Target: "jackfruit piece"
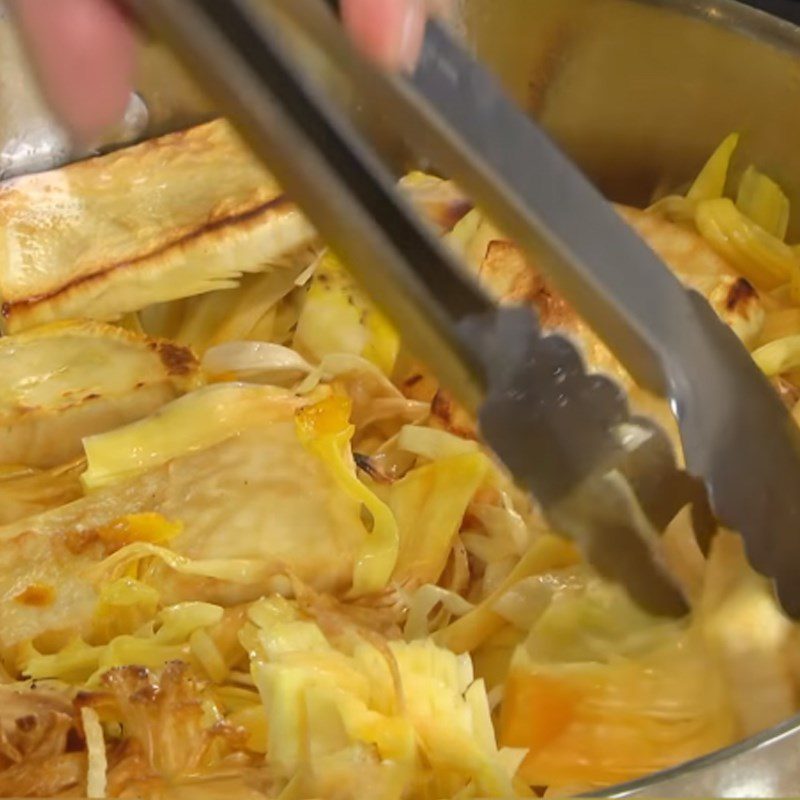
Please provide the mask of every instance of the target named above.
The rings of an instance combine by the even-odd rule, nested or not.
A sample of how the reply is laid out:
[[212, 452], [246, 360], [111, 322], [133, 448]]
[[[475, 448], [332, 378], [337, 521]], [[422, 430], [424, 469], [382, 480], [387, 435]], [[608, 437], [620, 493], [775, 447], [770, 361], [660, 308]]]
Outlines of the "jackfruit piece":
[[263, 700], [269, 722], [268, 755], [271, 763], [285, 779], [292, 780], [310, 764], [318, 781], [325, 781], [326, 765], [364, 747], [377, 764], [397, 763], [405, 786], [404, 796], [416, 796], [414, 790], [425, 784], [433, 796], [513, 796], [512, 780], [515, 769], [497, 748], [484, 684], [475, 680], [469, 655], [460, 656], [435, 645], [432, 641], [369, 643], [363, 640], [346, 652], [327, 639], [313, 620], [301, 617], [285, 600], [262, 600], [245, 639], [251, 644], [251, 671]]
[[390, 324], [368, 299], [332, 253], [326, 253], [319, 261], [307, 295], [294, 338], [294, 347], [318, 361], [330, 354], [348, 353], [366, 358], [388, 375], [392, 374], [400, 345], [399, 336]]
[[736, 205], [742, 213], [769, 233], [782, 241], [785, 240], [791, 211], [789, 200], [778, 184], [751, 165], [743, 174], [739, 187], [736, 200]]
[[22, 334], [0, 338], [0, 464], [47, 469], [73, 461], [82, 454], [81, 439], [143, 417], [200, 383], [198, 362], [190, 350], [165, 341], [149, 339], [106, 324], [91, 322], [63, 322], [40, 327]]
[[[291, 394], [266, 387], [210, 387], [176, 401], [178, 415], [168, 407], [154, 417], [132, 425], [142, 435], [134, 436], [126, 428], [109, 433], [108, 446], [94, 442], [92, 463], [98, 474], [123, 476], [73, 503], [0, 528], [0, 654], [13, 657], [18, 645], [34, 639], [44, 652], [55, 652], [74, 636], [89, 636], [103, 585], [128, 576], [157, 589], [165, 605], [191, 600], [230, 606], [288, 587], [291, 574], [316, 591], [342, 595], [351, 589], [356, 562], [369, 538], [358, 500], [342, 487], [325, 463], [303, 445], [297, 435], [294, 418], [300, 400]], [[182, 527], [170, 541], [153, 540], [143, 515], [155, 513]], [[137, 515], [132, 537], [109, 535], [130, 515]], [[117, 442], [137, 466], [137, 452], [149, 454], [143, 472], [128, 468]], [[52, 588], [45, 604], [34, 603], [38, 594], [25, 592], [33, 585]], [[218, 405], [208, 402], [210, 388], [217, 389]]]
[[317, 257], [317, 252], [313, 245], [291, 254], [272, 270], [263, 274], [243, 275], [235, 288], [218, 290], [197, 296], [147, 307], [138, 313], [137, 318], [144, 332], [149, 335], [163, 337], [190, 348], [199, 355], [222, 343], [242, 341], [282, 341], [288, 339], [299, 318], [304, 274]]
[[601, 787], [633, 779], [708, 753], [735, 740], [737, 729], [730, 693], [721, 680], [720, 671], [703, 637], [680, 623], [656, 620], [638, 609], [620, 588], [589, 577], [584, 586], [565, 584], [555, 590], [549, 604], [513, 656], [506, 680], [499, 725], [501, 744], [529, 750], [520, 771], [530, 785], [546, 785], [555, 790], [577, 785]]
[[57, 319], [80, 318], [111, 320], [150, 305], [235, 286], [241, 274], [271, 270], [288, 255], [316, 240], [314, 230], [223, 119], [180, 131], [123, 150], [47, 172], [13, 179], [0, 186], [0, 289], [5, 329], [12, 332]]

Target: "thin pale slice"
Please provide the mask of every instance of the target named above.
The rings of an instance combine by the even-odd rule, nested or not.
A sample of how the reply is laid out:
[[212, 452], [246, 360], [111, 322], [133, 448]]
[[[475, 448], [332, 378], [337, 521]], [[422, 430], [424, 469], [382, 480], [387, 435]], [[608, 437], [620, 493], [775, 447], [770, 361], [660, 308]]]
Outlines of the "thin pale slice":
[[[294, 414], [301, 402], [292, 394], [265, 387], [241, 387], [242, 397], [227, 391], [225, 407], [200, 402], [201, 414], [190, 411], [191, 396], [177, 402], [189, 420], [203, 419], [201, 426], [193, 425], [198, 438], [196, 445], [185, 441], [178, 417], [167, 414], [145, 421], [136, 447], [164, 455], [150, 463], [148, 471], [99, 490], [78, 501], [0, 529], [0, 652], [9, 657], [21, 643], [34, 639], [42, 653], [64, 645], [71, 636], [91, 633], [101, 586], [138, 569], [138, 580], [157, 589], [164, 604], [196, 599], [226, 605], [252, 600], [288, 585], [286, 575], [293, 575], [317, 591], [346, 592], [351, 586], [355, 562], [368, 535], [360, 514], [360, 503], [342, 490], [323, 462], [301, 444], [295, 430]], [[150, 525], [125, 526], [120, 539], [120, 521], [154, 513], [182, 527], [176, 538], [154, 544]], [[169, 449], [176, 435], [182, 447], [176, 452]], [[238, 430], [229, 425], [231, 417], [238, 419]]]
[[210, 447], [231, 437], [240, 435], [255, 424], [263, 424], [284, 416], [287, 410], [299, 405], [284, 392], [264, 387], [224, 383], [205, 387], [162, 408], [159, 412], [139, 421], [87, 439], [84, 444], [88, 465], [83, 477], [84, 485], [92, 491], [161, 466], [180, 456]]
[[82, 322], [52, 324], [0, 340], [0, 464], [44, 468], [65, 464], [82, 455], [82, 438], [141, 418], [196, 385], [200, 381], [197, 361], [190, 350], [165, 341], [146, 338], [103, 323]]
[[20, 177], [0, 186], [0, 286], [6, 330], [14, 331], [50, 320], [83, 317], [109, 321], [151, 305], [233, 286], [244, 273], [265, 271], [316, 238], [313, 229], [225, 122], [220, 120], [171, 134], [114, 153], [41, 174]]

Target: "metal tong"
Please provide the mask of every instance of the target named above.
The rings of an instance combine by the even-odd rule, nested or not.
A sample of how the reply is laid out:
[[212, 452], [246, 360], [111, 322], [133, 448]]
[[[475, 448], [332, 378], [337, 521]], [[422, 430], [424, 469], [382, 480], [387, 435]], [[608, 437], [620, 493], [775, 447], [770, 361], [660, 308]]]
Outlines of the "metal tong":
[[[389, 76], [365, 63], [350, 45], [324, 0], [267, 0], [256, 7], [246, 0], [131, 0], [136, 12], [167, 40], [218, 102], [404, 337], [404, 341], [479, 420], [482, 435], [521, 484], [531, 491], [555, 531], [576, 540], [601, 573], [624, 584], [636, 600], [655, 613], [681, 615], [688, 604], [659, 557], [658, 535], [682, 508], [693, 505], [698, 535], [710, 536], [716, 520], [741, 534], [752, 566], [773, 580], [783, 607], [800, 617], [800, 431], [734, 334], [720, 321], [702, 296], [686, 289], [536, 125], [504, 95], [497, 82], [436, 22], [429, 23], [422, 58], [413, 75]], [[679, 424], [686, 469], [679, 469], [669, 439], [652, 421], [631, 415], [625, 394], [610, 378], [588, 372], [575, 346], [566, 336], [543, 333], [531, 308], [496, 306], [397, 192], [392, 175], [338, 105], [323, 92], [295, 46], [298, 36], [320, 48], [359, 96], [402, 134], [411, 148], [457, 181], [503, 230], [534, 257], [545, 275], [580, 313], [642, 387], [668, 399]]]

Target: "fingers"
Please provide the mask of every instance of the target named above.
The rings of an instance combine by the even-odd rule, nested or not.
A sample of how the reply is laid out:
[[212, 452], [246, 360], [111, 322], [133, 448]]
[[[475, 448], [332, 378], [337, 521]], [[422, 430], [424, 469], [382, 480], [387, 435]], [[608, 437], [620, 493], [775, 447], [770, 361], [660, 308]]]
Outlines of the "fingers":
[[[110, 0], [12, 0], [13, 6], [35, 60], [48, 98], [56, 112], [80, 140], [91, 140], [123, 116], [133, 86], [135, 46], [134, 35], [121, 12]], [[426, 0], [342, 0], [342, 12], [346, 24], [366, 55], [384, 66], [394, 69], [410, 69], [416, 61], [422, 44], [426, 15]]]
[[14, 8], [40, 74], [46, 94], [55, 111], [80, 139], [89, 141], [123, 116], [133, 86], [135, 46], [133, 33], [121, 12], [107, 0], [15, 0]]
[[417, 60], [423, 40], [426, 16], [426, 3], [422, 0], [342, 0], [342, 15], [345, 23], [364, 53], [378, 63], [392, 69], [411, 69]]

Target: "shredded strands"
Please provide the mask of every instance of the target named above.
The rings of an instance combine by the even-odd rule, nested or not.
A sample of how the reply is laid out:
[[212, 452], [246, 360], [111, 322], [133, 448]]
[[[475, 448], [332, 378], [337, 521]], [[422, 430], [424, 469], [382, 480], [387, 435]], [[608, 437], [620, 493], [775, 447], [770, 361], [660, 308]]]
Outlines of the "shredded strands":
[[91, 799], [106, 797], [107, 785], [107, 762], [104, 736], [98, 715], [92, 708], [84, 707], [81, 711], [81, 717], [86, 739], [88, 767], [87, 772], [87, 797]]
[[733, 155], [739, 143], [739, 135], [734, 133], [726, 137], [704, 166], [687, 193], [687, 199], [696, 203], [715, 199], [723, 197], [728, 177], [728, 173]]
[[747, 217], [772, 236], [784, 241], [789, 224], [790, 206], [789, 200], [777, 184], [767, 176], [757, 170], [752, 165], [745, 171], [740, 183], [736, 201], [737, 208]]
[[[585, 565], [576, 546], [558, 537], [481, 441], [477, 425], [406, 351], [396, 333], [265, 174], [258, 172], [228, 130], [214, 126], [165, 140], [146, 158], [199, 176], [213, 258], [186, 286], [178, 280], [201, 250], [200, 241], [153, 264], [154, 279], [131, 300], [123, 274], [108, 276], [110, 296], [95, 288], [35, 304], [43, 320], [86, 309], [86, 319], [36, 329], [34, 317], [18, 308], [9, 321], [30, 331], [3, 338], [9, 368], [0, 380], [8, 421], [0, 440], [0, 704], [0, 796], [241, 797], [247, 800], [413, 800], [566, 796], [606, 787], [707, 754], [797, 713], [800, 694], [800, 631], [778, 608], [765, 582], [748, 567], [738, 537], [721, 531], [704, 556], [683, 510], [664, 535], [664, 558], [692, 599], [686, 620], [655, 619]], [[729, 173], [739, 139], [734, 133], [712, 155], [685, 196], [668, 195], [647, 211], [618, 208], [622, 216], [736, 332], [800, 421], [800, 246], [788, 241], [790, 202], [775, 180], [751, 165], [735, 187]], [[567, 329], [585, 343], [588, 363], [632, 382], [528, 260], [450, 183], [415, 172], [402, 181], [403, 189], [499, 301], [535, 304], [545, 329]], [[163, 186], [169, 214], [143, 220], [147, 240], [167, 242], [200, 211]], [[100, 169], [115, 187], [128, 175], [142, 149], [68, 168], [85, 198]], [[45, 184], [70, 185], [56, 173], [21, 181], [12, 194], [18, 220]], [[142, 247], [125, 209], [112, 207], [122, 253]], [[70, 223], [75, 247], [79, 232], [109, 227], [76, 212]], [[196, 164], [203, 154], [237, 168], [216, 178]], [[59, 284], [69, 285], [71, 257], [59, 260]], [[24, 278], [0, 262], [0, 283]]]

